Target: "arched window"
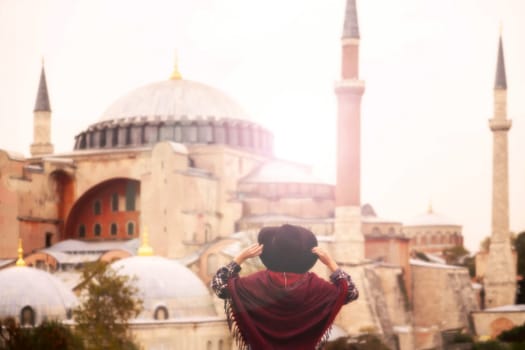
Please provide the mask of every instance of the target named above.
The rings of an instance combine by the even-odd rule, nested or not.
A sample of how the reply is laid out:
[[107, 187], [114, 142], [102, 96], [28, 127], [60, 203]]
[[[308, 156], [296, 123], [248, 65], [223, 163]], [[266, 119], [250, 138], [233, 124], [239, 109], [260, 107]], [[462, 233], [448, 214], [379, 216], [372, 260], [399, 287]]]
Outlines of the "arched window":
[[379, 228], [380, 227], [373, 227], [372, 230], [372, 234], [381, 234], [381, 232]]
[[34, 326], [35, 324], [35, 312], [32, 307], [28, 306], [26, 306], [21, 309], [20, 316], [20, 324], [23, 326]]
[[126, 211], [135, 211], [135, 205], [137, 190], [135, 182], [129, 181], [128, 181], [126, 185]]
[[192, 143], [196, 143], [198, 138], [197, 135], [197, 125], [194, 123], [193, 123], [189, 125], [188, 130], [188, 141]]
[[93, 232], [95, 236], [100, 236], [102, 232], [102, 228], [100, 224], [98, 223], [97, 222], [94, 226]]
[[85, 237], [86, 233], [86, 228], [84, 224], [81, 224], [78, 229], [78, 236], [81, 238]]
[[116, 223], [112, 223], [110, 227], [110, 234], [113, 236], [117, 235], [118, 229], [117, 225]]
[[160, 306], [156, 308], [154, 312], [154, 319], [157, 320], [165, 320], [169, 319], [169, 314], [167, 308], [163, 306]]
[[127, 231], [128, 235], [134, 235], [135, 233], [135, 226], [133, 222], [128, 222], [127, 225]]
[[225, 350], [223, 349], [224, 347], [224, 342], [221, 338], [221, 340], [219, 340], [218, 345], [218, 350]]
[[393, 227], [389, 227], [388, 232], [388, 234], [393, 235], [395, 234], [395, 229]]
[[212, 344], [212, 342], [211, 341], [207, 341], [206, 350], [211, 350], [213, 349]]
[[162, 125], [160, 128], [160, 140], [162, 141], [169, 140], [173, 140], [174, 136], [174, 129], [172, 125]]
[[117, 212], [119, 209], [119, 198], [118, 193], [114, 193], [111, 198], [111, 207], [113, 212]]
[[102, 210], [101, 205], [101, 204], [100, 200], [95, 200], [94, 205], [93, 204], [94, 215], [100, 215]]
[[183, 141], [182, 140], [182, 128], [180, 124], [176, 124], [174, 128], [174, 141], [179, 142]]
[[220, 123], [221, 124], [215, 124], [214, 129], [214, 136], [215, 142], [221, 144], [226, 143], [226, 139], [225, 130], [224, 124]]

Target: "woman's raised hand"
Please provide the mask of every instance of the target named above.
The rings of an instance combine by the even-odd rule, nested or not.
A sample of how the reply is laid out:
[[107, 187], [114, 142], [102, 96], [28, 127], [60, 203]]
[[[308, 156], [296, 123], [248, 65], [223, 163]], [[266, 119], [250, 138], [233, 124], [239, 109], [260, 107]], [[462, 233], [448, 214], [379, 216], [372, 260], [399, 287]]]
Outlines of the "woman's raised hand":
[[259, 256], [262, 253], [263, 249], [263, 245], [258, 243], [255, 243], [242, 250], [234, 259], [235, 262], [239, 265], [241, 265], [247, 259]]
[[329, 254], [323, 249], [317, 246], [317, 247], [312, 248], [312, 253], [316, 254], [319, 258], [319, 260], [329, 268], [332, 273], [338, 269], [338, 265], [337, 264]]

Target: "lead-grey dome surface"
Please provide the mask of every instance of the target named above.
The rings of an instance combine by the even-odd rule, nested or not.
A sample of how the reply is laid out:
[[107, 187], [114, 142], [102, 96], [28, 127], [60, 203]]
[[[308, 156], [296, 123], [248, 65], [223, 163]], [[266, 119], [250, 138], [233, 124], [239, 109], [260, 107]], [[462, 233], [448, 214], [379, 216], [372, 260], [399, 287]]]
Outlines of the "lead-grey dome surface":
[[156, 256], [136, 256], [116, 261], [111, 265], [117, 272], [135, 278], [134, 283], [139, 291], [139, 296], [143, 301], [144, 310], [137, 318], [153, 318], [156, 309], [160, 307], [166, 308], [169, 319], [194, 318], [216, 316], [210, 292], [201, 280], [189, 269], [176, 261]]
[[27, 267], [13, 267], [0, 270], [0, 317], [4, 317], [8, 316], [19, 317], [22, 309], [26, 306], [30, 306], [35, 311], [35, 323], [38, 324], [46, 318], [51, 319], [65, 320], [69, 310], [77, 305], [77, 297], [58, 278], [47, 272], [35, 268]]
[[204, 84], [192, 81], [179, 79], [157, 82], [140, 87], [118, 98], [103, 114], [98, 123], [119, 120], [119, 121], [145, 117], [149, 120], [165, 120], [169, 118], [176, 120], [184, 118], [191, 119], [214, 117], [218, 119], [225, 118], [230, 119], [249, 120], [248, 114], [232, 99], [220, 90]]

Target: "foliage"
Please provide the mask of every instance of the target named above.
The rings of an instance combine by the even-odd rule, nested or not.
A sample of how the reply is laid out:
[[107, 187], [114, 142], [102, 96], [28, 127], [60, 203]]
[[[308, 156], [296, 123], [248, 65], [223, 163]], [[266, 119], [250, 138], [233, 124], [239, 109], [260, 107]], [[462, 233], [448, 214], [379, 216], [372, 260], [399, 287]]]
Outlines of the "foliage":
[[[490, 250], [490, 243], [491, 239], [490, 236], [486, 236], [480, 243], [480, 250], [487, 252]], [[510, 231], [511, 246], [512, 248], [516, 248], [517, 239], [517, 235], [515, 233], [511, 232]]]
[[517, 255], [517, 274], [523, 276], [525, 276], [525, 232], [520, 232], [516, 237], [515, 243], [515, 247]]
[[497, 338], [502, 341], [511, 343], [514, 342], [524, 342], [525, 340], [525, 323], [524, 325], [513, 327], [512, 329], [505, 331], [502, 332]]
[[453, 335], [452, 343], [472, 343], [474, 342], [473, 338], [470, 334], [466, 333], [461, 333], [459, 332]]
[[44, 322], [37, 327], [22, 327], [12, 318], [8, 318], [4, 320], [0, 320], [0, 327], [4, 330], [0, 332], [0, 350], [46, 350], [50, 349], [59, 350], [83, 350], [84, 348], [81, 340], [71, 329], [56, 321]]
[[490, 251], [489, 250], [490, 244], [490, 236], [486, 236], [480, 243], [480, 250], [486, 252]]
[[339, 338], [334, 341], [326, 343], [325, 350], [390, 350], [390, 348], [382, 342], [382, 340], [377, 335], [371, 334], [364, 334], [357, 337], [347, 337]]
[[484, 342], [477, 342], [473, 344], [472, 350], [510, 350], [508, 346], [505, 344], [498, 341], [492, 340]]
[[132, 284], [129, 277], [120, 275], [105, 263], [99, 262], [86, 265], [82, 273], [84, 282], [78, 287], [81, 292], [81, 303], [73, 312], [74, 318], [77, 324], [76, 330], [84, 340], [87, 349], [105, 349], [109, 350], [134, 349], [138, 348], [134, 343], [130, 333], [128, 321], [138, 315], [142, 308], [142, 301], [135, 297], [137, 290]]
[[469, 251], [467, 250], [462, 246], [452, 246], [454, 247], [447, 248], [442, 251], [443, 255], [447, 263], [447, 264], [456, 265], [462, 265], [463, 263], [463, 258], [464, 258], [469, 255]]

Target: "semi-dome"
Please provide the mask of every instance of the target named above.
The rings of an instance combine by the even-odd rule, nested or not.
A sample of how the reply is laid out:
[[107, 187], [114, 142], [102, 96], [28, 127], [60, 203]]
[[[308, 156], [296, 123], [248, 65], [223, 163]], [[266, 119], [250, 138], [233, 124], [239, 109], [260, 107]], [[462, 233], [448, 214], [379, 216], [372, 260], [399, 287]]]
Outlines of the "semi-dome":
[[220, 90], [204, 84], [188, 80], [178, 79], [171, 79], [142, 86], [122, 96], [109, 106], [98, 121], [76, 136], [75, 149], [97, 149], [138, 147], [153, 144], [160, 141], [172, 141], [185, 144], [222, 144], [248, 150], [256, 153], [271, 154], [273, 141], [271, 133], [253, 121], [240, 105]]
[[51, 319], [64, 320], [70, 317], [72, 308], [76, 306], [78, 301], [75, 295], [56, 277], [47, 272], [35, 268], [18, 266], [0, 270], [0, 318], [9, 316], [16, 317], [23, 324], [38, 324], [47, 319]]
[[176, 261], [156, 256], [136, 256], [119, 260], [111, 265], [117, 272], [134, 278], [134, 282], [139, 291], [139, 296], [142, 300], [144, 309], [138, 318], [155, 319], [175, 319], [209, 317], [217, 316], [209, 290], [199, 278], [189, 269]]

